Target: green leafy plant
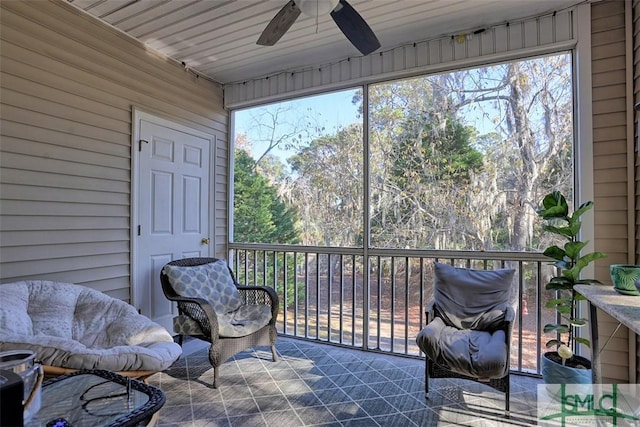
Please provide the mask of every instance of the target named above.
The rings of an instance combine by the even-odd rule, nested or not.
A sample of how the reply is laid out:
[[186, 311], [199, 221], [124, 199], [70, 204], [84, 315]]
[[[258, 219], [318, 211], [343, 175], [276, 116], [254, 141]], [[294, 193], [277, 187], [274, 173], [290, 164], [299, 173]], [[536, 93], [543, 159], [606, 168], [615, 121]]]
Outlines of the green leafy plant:
[[559, 269], [559, 275], [554, 277], [546, 284], [545, 289], [554, 292], [556, 297], [546, 303], [546, 307], [555, 309], [560, 316], [560, 323], [544, 325], [544, 333], [554, 333], [556, 337], [546, 343], [547, 348], [556, 347], [563, 364], [572, 357], [578, 343], [590, 347], [590, 342], [587, 338], [577, 336], [576, 329], [587, 324], [587, 319], [578, 316], [578, 301], [585, 300], [583, 296], [574, 290], [574, 285], [601, 283], [595, 279], [585, 279], [580, 277], [582, 270], [595, 260], [605, 258], [606, 254], [599, 252], [592, 252], [582, 255], [582, 251], [587, 245], [589, 241], [580, 241], [579, 237], [582, 225], [581, 216], [586, 212], [593, 208], [593, 202], [589, 201], [581, 205], [571, 214], [565, 197], [560, 192], [556, 191], [545, 196], [542, 202], [542, 207], [536, 212], [546, 222], [542, 229], [546, 231], [562, 237], [567, 240], [563, 247], [556, 245], [545, 248], [544, 255], [555, 260], [554, 265]]

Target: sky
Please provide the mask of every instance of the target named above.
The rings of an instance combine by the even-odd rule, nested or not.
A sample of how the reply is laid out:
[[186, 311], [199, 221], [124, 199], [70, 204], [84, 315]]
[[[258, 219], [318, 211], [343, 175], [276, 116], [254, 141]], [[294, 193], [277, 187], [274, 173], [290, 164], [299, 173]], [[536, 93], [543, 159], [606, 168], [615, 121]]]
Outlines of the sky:
[[[362, 120], [358, 115], [358, 106], [352, 103], [353, 96], [359, 88], [307, 97], [235, 111], [235, 135], [246, 134], [253, 145], [252, 154], [254, 158], [260, 155], [266, 147], [265, 139], [269, 139], [270, 135], [266, 128], [259, 129], [255, 126], [256, 116], [262, 113], [265, 109], [274, 110], [279, 107], [286, 109], [279, 118], [279, 122], [287, 124], [294, 123], [301, 115], [306, 113], [314, 118], [320, 127], [324, 127], [324, 134], [335, 134], [337, 129]], [[271, 152], [283, 160], [293, 153], [287, 150], [277, 149]], [[288, 131], [287, 126], [283, 125], [278, 130], [284, 133]]]
[[[235, 129], [236, 135], [245, 134], [253, 146], [251, 153], [254, 158], [260, 156], [267, 147], [267, 141], [271, 138], [270, 131], [256, 126], [257, 117], [266, 110], [274, 111], [279, 108], [283, 109], [279, 118], [280, 123], [292, 123], [305, 113], [315, 118], [320, 126], [324, 127], [324, 134], [335, 134], [337, 129], [362, 120], [358, 115], [358, 105], [352, 104], [352, 98], [359, 88], [306, 97], [239, 110], [235, 111]], [[465, 119], [478, 129], [479, 134], [495, 131], [496, 124], [486, 112], [489, 106], [485, 106], [484, 111], [465, 108]], [[293, 152], [285, 149], [273, 149], [270, 154], [276, 155], [284, 162]], [[287, 132], [287, 125], [281, 125], [277, 131], [281, 133]]]
[[[358, 105], [353, 105], [352, 98], [362, 87], [356, 87], [351, 89], [312, 96], [308, 96], [295, 99], [235, 111], [235, 135], [245, 134], [252, 145], [251, 154], [256, 160], [265, 152], [268, 142], [281, 135], [295, 134], [303, 143], [321, 135], [335, 135], [337, 129], [353, 123], [361, 122], [362, 118], [358, 117]], [[503, 133], [500, 127], [501, 122], [504, 117], [504, 112], [497, 109], [492, 101], [484, 101], [463, 106], [460, 112], [466, 124], [475, 127], [478, 135], [489, 134], [494, 132]], [[274, 130], [256, 126], [257, 121], [269, 123], [268, 116], [264, 115], [265, 112], [274, 112], [279, 110], [278, 127]], [[283, 148], [271, 150], [271, 154], [279, 157], [286, 165], [286, 160], [295, 150]], [[500, 76], [492, 78], [492, 68], [488, 66], [488, 71], [476, 78], [488, 79], [489, 84], [500, 79]], [[297, 125], [295, 133], [292, 131], [294, 123], [304, 116], [310, 116], [315, 123], [304, 123]], [[323, 129], [321, 133], [311, 132], [316, 124]], [[256, 118], [262, 114], [260, 121]], [[487, 70], [481, 67], [477, 70]], [[530, 110], [535, 113], [535, 109]]]

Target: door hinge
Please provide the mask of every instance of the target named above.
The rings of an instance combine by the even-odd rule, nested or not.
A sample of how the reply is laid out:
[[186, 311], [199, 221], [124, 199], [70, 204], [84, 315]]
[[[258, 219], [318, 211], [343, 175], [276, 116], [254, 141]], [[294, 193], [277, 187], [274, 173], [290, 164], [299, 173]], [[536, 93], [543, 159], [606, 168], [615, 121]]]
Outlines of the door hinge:
[[147, 144], [149, 143], [149, 141], [141, 139], [139, 141], [139, 151], [142, 151], [142, 144], [143, 142]]
[[141, 225], [138, 225], [137, 228], [137, 235], [140, 236], [141, 234]]

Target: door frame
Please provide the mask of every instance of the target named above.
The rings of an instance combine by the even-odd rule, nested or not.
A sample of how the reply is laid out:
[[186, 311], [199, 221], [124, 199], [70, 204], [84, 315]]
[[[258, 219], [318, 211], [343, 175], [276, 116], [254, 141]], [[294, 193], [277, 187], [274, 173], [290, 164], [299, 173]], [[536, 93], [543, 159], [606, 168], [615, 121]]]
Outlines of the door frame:
[[140, 138], [140, 121], [145, 120], [208, 140], [210, 144], [209, 155], [209, 176], [208, 183], [209, 193], [207, 210], [209, 218], [208, 228], [212, 241], [208, 246], [208, 257], [213, 255], [215, 243], [215, 184], [215, 178], [217, 142], [215, 135], [206, 133], [189, 126], [184, 122], [175, 117], [169, 117], [132, 106], [131, 168], [130, 229], [130, 304], [139, 309], [139, 290], [135, 283], [139, 273], [137, 231], [137, 227], [140, 223], [140, 216], [138, 204], [141, 190], [139, 186], [140, 160], [138, 145]]

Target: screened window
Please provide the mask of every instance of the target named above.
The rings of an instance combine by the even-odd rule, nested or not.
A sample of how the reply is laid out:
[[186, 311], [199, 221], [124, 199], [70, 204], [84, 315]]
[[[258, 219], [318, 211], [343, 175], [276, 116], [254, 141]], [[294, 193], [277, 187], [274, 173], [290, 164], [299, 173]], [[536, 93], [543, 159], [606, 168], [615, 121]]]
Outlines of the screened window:
[[[292, 243], [314, 246], [361, 247], [367, 244], [380, 248], [536, 251], [547, 245], [536, 231], [536, 208], [545, 193], [557, 189], [570, 196], [573, 178], [573, 90], [571, 53], [564, 53], [384, 83], [235, 111], [234, 242]], [[368, 93], [368, 108], [363, 108], [363, 89]], [[363, 126], [367, 126], [368, 144], [364, 141]], [[365, 236], [365, 215], [371, 231]], [[370, 200], [365, 213], [365, 190]]]
[[531, 250], [539, 247], [533, 236], [535, 209], [544, 195], [555, 189], [571, 195], [573, 168], [573, 103], [571, 54], [554, 55], [369, 86], [369, 108], [371, 199], [371, 242], [374, 247], [418, 248], [458, 250]]
[[235, 128], [234, 229], [233, 238], [235, 242], [296, 244], [339, 247], [362, 246], [363, 212], [363, 121], [361, 115], [361, 97], [356, 96], [359, 90], [355, 89], [285, 101], [235, 112]]

